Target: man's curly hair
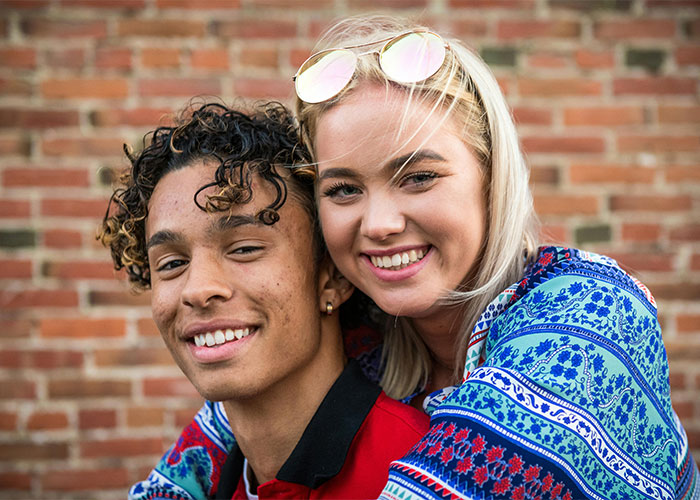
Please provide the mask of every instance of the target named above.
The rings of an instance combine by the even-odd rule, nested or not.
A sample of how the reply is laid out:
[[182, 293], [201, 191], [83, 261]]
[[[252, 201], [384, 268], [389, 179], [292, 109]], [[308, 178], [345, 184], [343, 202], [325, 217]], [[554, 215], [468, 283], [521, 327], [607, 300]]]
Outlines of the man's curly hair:
[[[121, 185], [112, 194], [97, 237], [105, 246], [109, 246], [116, 271], [124, 268], [133, 287], [138, 290], [150, 289], [150, 272], [145, 237], [145, 224], [148, 213], [148, 204], [156, 185], [165, 174], [200, 161], [217, 166], [211, 182], [199, 188], [192, 201], [201, 209], [210, 212], [225, 212], [235, 204], [244, 204], [252, 200], [252, 176], [257, 176], [273, 186], [276, 196], [273, 202], [255, 215], [262, 223], [270, 225], [279, 220], [278, 211], [286, 201], [288, 192], [298, 200], [307, 211], [313, 224], [316, 255], [321, 256], [323, 246], [316, 215], [313, 190], [314, 172], [308, 150], [300, 143], [297, 124], [291, 112], [279, 102], [257, 104], [251, 111], [234, 110], [217, 103], [206, 104], [193, 111], [183, 111], [174, 127], [160, 127], [146, 135], [143, 143], [150, 142], [139, 154], [133, 154], [125, 144], [125, 152], [132, 165], [120, 178]], [[219, 188], [213, 195], [199, 196], [203, 191], [213, 187]], [[289, 168], [290, 175], [279, 175], [283, 168]]]

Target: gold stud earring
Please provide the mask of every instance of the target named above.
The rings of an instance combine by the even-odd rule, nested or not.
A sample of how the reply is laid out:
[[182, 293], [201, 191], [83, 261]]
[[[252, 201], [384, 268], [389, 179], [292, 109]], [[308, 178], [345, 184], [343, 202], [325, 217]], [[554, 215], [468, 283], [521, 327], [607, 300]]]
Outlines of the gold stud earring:
[[334, 308], [333, 309], [333, 305], [330, 301], [326, 303], [326, 313], [328, 316], [332, 315]]

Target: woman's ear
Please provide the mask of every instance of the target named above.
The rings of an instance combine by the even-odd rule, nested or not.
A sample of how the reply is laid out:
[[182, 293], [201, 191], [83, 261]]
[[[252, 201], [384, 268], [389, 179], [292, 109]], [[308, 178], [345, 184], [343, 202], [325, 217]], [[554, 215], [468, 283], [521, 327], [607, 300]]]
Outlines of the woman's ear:
[[319, 310], [324, 313], [329, 315], [338, 310], [341, 304], [348, 300], [352, 294], [355, 287], [342, 275], [328, 255], [326, 255], [321, 263], [319, 275]]

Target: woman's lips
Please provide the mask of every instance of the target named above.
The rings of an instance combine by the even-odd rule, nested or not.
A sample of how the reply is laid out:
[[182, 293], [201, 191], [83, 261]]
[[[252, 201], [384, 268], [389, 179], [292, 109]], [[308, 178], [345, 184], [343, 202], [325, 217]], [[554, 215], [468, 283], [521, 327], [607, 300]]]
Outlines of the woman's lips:
[[[410, 278], [419, 272], [428, 263], [433, 252], [433, 246], [428, 246], [415, 249], [406, 250], [389, 254], [381, 255], [364, 255], [367, 265], [375, 276], [382, 281], [399, 281]], [[385, 263], [390, 264], [388, 267], [383, 266]], [[407, 259], [409, 261], [404, 264]]]

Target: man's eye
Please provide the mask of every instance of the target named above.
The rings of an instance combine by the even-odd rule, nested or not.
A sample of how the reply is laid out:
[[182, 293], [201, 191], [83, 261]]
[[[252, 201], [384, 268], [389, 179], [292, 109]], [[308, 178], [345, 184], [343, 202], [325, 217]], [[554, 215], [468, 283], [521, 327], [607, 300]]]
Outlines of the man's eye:
[[248, 255], [263, 250], [263, 246], [257, 246], [247, 245], [249, 246], [245, 246], [239, 247], [233, 250], [232, 253], [239, 255]]
[[343, 199], [357, 195], [361, 193], [359, 188], [350, 184], [343, 182], [338, 182], [328, 187], [323, 193], [324, 196], [331, 198], [339, 199]]
[[160, 272], [174, 270], [181, 266], [186, 265], [187, 261], [183, 259], [174, 259], [167, 261], [159, 266], [156, 271]]

